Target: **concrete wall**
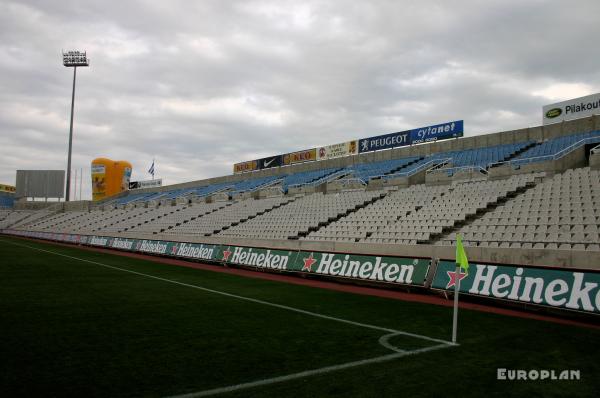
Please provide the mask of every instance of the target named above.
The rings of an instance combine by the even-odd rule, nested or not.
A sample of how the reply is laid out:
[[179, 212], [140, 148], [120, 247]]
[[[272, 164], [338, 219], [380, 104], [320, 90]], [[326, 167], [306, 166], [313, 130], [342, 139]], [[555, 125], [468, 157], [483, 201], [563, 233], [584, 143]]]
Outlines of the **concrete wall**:
[[45, 202], [25, 201], [14, 201], [14, 210], [39, 210], [51, 208], [53, 206], [61, 205], [64, 202]]
[[595, 153], [591, 153], [590, 156], [589, 160], [589, 164], [592, 169], [599, 170], [600, 168], [600, 147]]

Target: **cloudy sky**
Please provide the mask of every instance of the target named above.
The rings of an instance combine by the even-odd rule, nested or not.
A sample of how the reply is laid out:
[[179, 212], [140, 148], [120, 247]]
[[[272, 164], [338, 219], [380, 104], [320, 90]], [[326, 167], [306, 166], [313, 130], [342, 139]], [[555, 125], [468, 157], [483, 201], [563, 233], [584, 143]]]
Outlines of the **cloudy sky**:
[[78, 69], [72, 167], [85, 170], [83, 198], [90, 198], [89, 164], [96, 156], [132, 162], [134, 180], [150, 178], [146, 171], [155, 157], [157, 174], [168, 184], [229, 174], [235, 162], [464, 118], [466, 135], [476, 135], [541, 124], [541, 105], [600, 91], [600, 57], [598, 49], [600, 1], [530, 1], [526, 0], [446, 1], [350, 1], [222, 1], [170, 1], [0, 0], [0, 183], [14, 184], [16, 169], [66, 169], [72, 71], [62, 66], [61, 50], [87, 50], [91, 67]]

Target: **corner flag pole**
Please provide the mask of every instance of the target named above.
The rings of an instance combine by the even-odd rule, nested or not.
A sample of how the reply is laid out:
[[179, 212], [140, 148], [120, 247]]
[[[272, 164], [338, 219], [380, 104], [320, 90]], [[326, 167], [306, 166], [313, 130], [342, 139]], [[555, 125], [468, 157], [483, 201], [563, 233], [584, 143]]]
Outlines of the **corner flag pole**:
[[457, 337], [457, 331], [458, 309], [458, 301], [460, 281], [460, 269], [461, 269], [458, 263], [455, 270], [457, 276], [456, 277], [457, 280], [455, 284], [454, 301], [453, 321], [452, 334], [452, 343], [456, 343]]
[[454, 307], [453, 318], [452, 343], [456, 343], [457, 337], [458, 304], [458, 300], [460, 288], [461, 274], [461, 269], [464, 268], [467, 274], [469, 266], [467, 257], [462, 243], [461, 236], [457, 234], [456, 239], [456, 257], [455, 280]]

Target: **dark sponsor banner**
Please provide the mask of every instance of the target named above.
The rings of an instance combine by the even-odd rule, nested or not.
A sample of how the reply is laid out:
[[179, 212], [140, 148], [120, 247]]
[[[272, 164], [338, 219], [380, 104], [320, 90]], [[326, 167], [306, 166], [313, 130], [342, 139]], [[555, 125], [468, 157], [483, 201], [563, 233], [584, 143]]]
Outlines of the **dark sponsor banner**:
[[234, 174], [248, 172], [258, 170], [258, 161], [256, 160], [251, 160], [253, 161], [248, 161], [234, 164]]
[[462, 137], [464, 132], [464, 125], [463, 120], [459, 120], [441, 124], [423, 127], [411, 130], [411, 135], [410, 139], [412, 144], [415, 144], [453, 138]]
[[363, 255], [311, 252], [299, 252], [293, 270], [318, 274], [392, 283], [417, 285], [423, 286], [429, 269], [430, 259], [420, 259]]
[[129, 183], [129, 190], [138, 189], [153, 188], [162, 186], [162, 179], [156, 179], [154, 180], [134, 181]]
[[474, 264], [470, 265], [468, 274], [462, 272], [458, 276], [455, 270], [456, 264], [450, 261], [440, 261], [431, 288], [454, 290], [456, 280], [460, 277], [460, 292], [469, 294], [532, 304], [596, 313], [600, 313], [600, 273], [526, 267]]
[[359, 140], [359, 152], [361, 153], [392, 148], [410, 145], [411, 143], [411, 130], [371, 137]]
[[283, 155], [283, 164], [288, 165], [312, 161], [315, 161], [317, 157], [317, 152], [316, 148], [300, 151]]
[[283, 155], [276, 155], [278, 156], [274, 156], [263, 158], [259, 160], [258, 161], [258, 168], [261, 169], [267, 169], [275, 167], [281, 167], [283, 163]]

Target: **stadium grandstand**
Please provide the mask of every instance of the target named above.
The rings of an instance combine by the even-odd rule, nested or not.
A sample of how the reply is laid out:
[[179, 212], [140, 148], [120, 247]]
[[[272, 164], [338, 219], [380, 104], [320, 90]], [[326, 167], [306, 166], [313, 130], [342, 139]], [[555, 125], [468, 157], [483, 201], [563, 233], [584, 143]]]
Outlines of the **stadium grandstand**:
[[[318, 161], [311, 161], [169, 186], [129, 191], [99, 202], [54, 203], [43, 209], [30, 210], [16, 202], [14, 208], [0, 210], [0, 226], [5, 233], [53, 238], [88, 243], [92, 240], [105, 242], [145, 240], [282, 250], [341, 253], [352, 255], [376, 254], [406, 258], [427, 258], [432, 266], [444, 258], [451, 259], [458, 234], [469, 249], [472, 261], [522, 266], [595, 269], [600, 255], [600, 116], [531, 128], [413, 145]], [[420, 281], [426, 288], [432, 281]]]

